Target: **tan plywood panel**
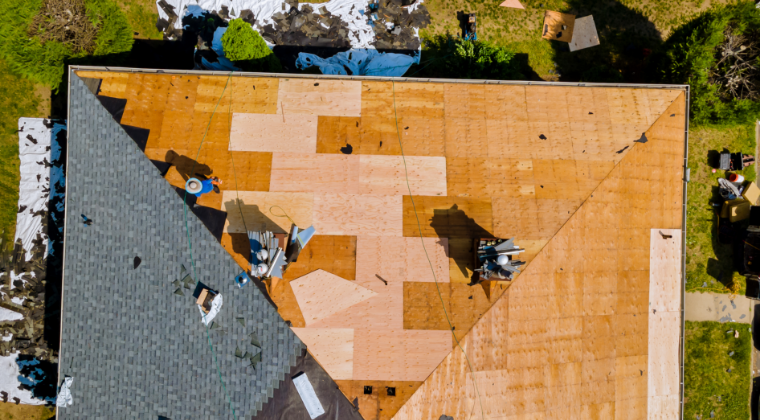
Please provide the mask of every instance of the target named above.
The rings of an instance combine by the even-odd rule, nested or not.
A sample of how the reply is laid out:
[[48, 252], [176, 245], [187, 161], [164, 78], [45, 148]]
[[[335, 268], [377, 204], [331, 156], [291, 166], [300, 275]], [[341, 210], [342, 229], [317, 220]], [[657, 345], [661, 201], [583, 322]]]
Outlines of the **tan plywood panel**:
[[444, 122], [445, 148], [445, 153], [446, 157], [488, 157], [488, 140], [486, 128], [487, 126], [486, 122], [481, 113], [481, 118], [447, 117]]
[[403, 196], [403, 236], [411, 237], [420, 236], [420, 228], [417, 224], [417, 218], [415, 214], [415, 208], [418, 215], [422, 230], [422, 236], [431, 237], [492, 237], [493, 224], [490, 199], [457, 197], [414, 197], [414, 206], [410, 196]]
[[343, 155], [300, 153], [273, 153], [271, 179], [269, 191], [327, 192], [358, 194], [360, 190], [360, 176], [359, 165], [360, 157], [356, 155]]
[[436, 83], [395, 83], [392, 88], [395, 89], [395, 100], [397, 115], [405, 117], [438, 119], [444, 117], [444, 84]]
[[649, 352], [648, 365], [648, 419], [678, 418], [679, 382], [680, 373], [678, 368], [680, 353], [679, 349], [680, 339], [672, 331], [678, 329], [681, 324], [681, 233], [681, 229], [651, 229], [650, 234], [649, 302], [648, 327]]
[[405, 281], [412, 282], [430, 282], [449, 283], [449, 242], [447, 238], [403, 238], [406, 261], [406, 277]]
[[425, 331], [421, 330], [383, 331], [376, 331], [357, 329], [355, 333], [354, 356], [354, 380], [383, 380], [420, 381], [425, 379], [430, 373], [452, 349], [449, 331]]
[[320, 116], [318, 119], [317, 144], [316, 153], [325, 153], [342, 154], [341, 148], [345, 150], [348, 145], [359, 148], [361, 143], [360, 126], [361, 118], [355, 117], [346, 117]]
[[[359, 190], [362, 194], [375, 195], [408, 195], [411, 187], [411, 194], [425, 196], [441, 196], [446, 194], [447, 187], [446, 182], [446, 158], [439, 157], [408, 156], [404, 158], [396, 156], [358, 155], [360, 163]], [[332, 192], [344, 192], [336, 189]]]
[[299, 328], [307, 327], [305, 321], [297, 300], [289, 281], [273, 281], [274, 287], [269, 288], [270, 296], [277, 306], [278, 313], [282, 316], [283, 320], [290, 322], [292, 327]]
[[681, 266], [681, 239], [682, 233], [680, 229], [652, 229], [650, 247], [650, 270], [649, 303], [650, 308], [660, 312], [675, 312], [680, 310], [681, 294]]
[[314, 193], [314, 224], [317, 231], [322, 234], [336, 235], [403, 236], [402, 196], [387, 196], [352, 194], [340, 194]]
[[307, 347], [309, 351], [330, 376], [333, 380], [348, 380], [353, 378], [354, 330], [350, 329], [329, 329], [307, 328], [291, 328], [298, 337]]
[[314, 116], [339, 116], [356, 117], [361, 116], [362, 82], [358, 81], [346, 81], [315, 79], [279, 79], [277, 113], [287, 115], [300, 114]]
[[427, 116], [409, 116], [405, 114], [400, 114], [398, 122], [398, 131], [401, 138], [404, 155], [409, 156], [445, 156], [445, 143], [444, 120], [442, 117], [438, 118], [434, 118]]
[[291, 115], [259, 114], [233, 114], [230, 135], [230, 151], [278, 152], [297, 152], [312, 153], [316, 152], [317, 136], [317, 124], [318, 120], [316, 116], [295, 114]]
[[[570, 171], [577, 180], [593, 181], [604, 178], [576, 212], [545, 199], [532, 199], [513, 206], [515, 199], [501, 198], [493, 200], [494, 226], [508, 236], [530, 224], [530, 218], [521, 214], [536, 214], [539, 220], [559, 224], [563, 211], [565, 220], [510, 288], [509, 293], [491, 307], [461, 341], [471, 360], [490, 360], [482, 354], [492, 351], [492, 344], [504, 345], [506, 356], [475, 367], [474, 378], [483, 378], [490, 386], [478, 397], [474, 391], [469, 364], [459, 351], [451, 352], [394, 418], [399, 419], [436, 418], [443, 414], [466, 417], [472, 412], [478, 413], [482, 402], [484, 414], [496, 418], [518, 412], [525, 416], [569, 418], [642, 418], [647, 416], [647, 395], [651, 395], [651, 361], [658, 351], [677, 348], [678, 336], [671, 333], [676, 327], [665, 328], [665, 321], [651, 325], [649, 272], [658, 270], [656, 261], [650, 266], [650, 229], [680, 229], [680, 220], [654, 217], [646, 208], [655, 207], [659, 212], [681, 214], [675, 205], [661, 205], [663, 189], [651, 189], [651, 173], [658, 165], [672, 171], [680, 167], [675, 144], [683, 145], [683, 113], [668, 120], [661, 116], [648, 133], [649, 143], [632, 145], [611, 172], [589, 165], [562, 163], [541, 171], [539, 182], [563, 182]], [[497, 379], [501, 370], [541, 368], [545, 372], [544, 383], [534, 385], [543, 391], [541, 402]], [[668, 340], [654, 350], [650, 347], [658, 329], [671, 332]], [[680, 177], [673, 177], [657, 186], [680, 194]], [[669, 406], [667, 396], [648, 403], [650, 409]], [[685, 102], [681, 98], [670, 106], [672, 115], [684, 110]], [[507, 325], [507, 331], [489, 331], [485, 326]], [[559, 366], [566, 367], [568, 385], [562, 383]], [[655, 369], [678, 365], [677, 359], [665, 362]], [[471, 343], [476, 338], [489, 345], [476, 346]], [[537, 201], [547, 201], [542, 212]], [[662, 312], [664, 318], [679, 312]], [[664, 219], [670, 224], [654, 226]], [[666, 384], [660, 388], [666, 391], [672, 388]], [[663, 267], [669, 258], [662, 257]], [[594, 115], [602, 114], [597, 107]]]
[[377, 295], [377, 293], [322, 270], [318, 270], [311, 273], [290, 282], [290, 283], [305, 319], [307, 327], [314, 325], [318, 321]]
[[126, 110], [126, 108], [122, 117], [121, 124], [142, 128], [150, 130], [149, 136], [146, 145], [146, 149], [158, 147], [160, 136], [161, 138], [161, 130], [163, 123], [164, 111], [134, 110]]
[[[290, 220], [283, 215], [283, 211], [300, 227], [305, 229], [313, 224], [313, 203], [314, 195], [310, 193], [276, 192], [238, 191], [223, 191], [223, 208], [227, 213], [227, 219], [224, 231], [231, 233], [246, 233], [246, 227], [251, 230], [261, 229], [263, 223], [266, 229], [275, 233], [289, 233], [292, 224]], [[239, 198], [241, 205], [237, 204]], [[239, 216], [242, 211], [243, 217]]]
[[297, 261], [291, 262], [284, 274], [283, 280], [293, 280], [319, 269], [334, 274], [347, 280], [356, 280], [356, 249], [357, 237], [351, 236], [314, 235], [307, 246], [299, 254]]
[[227, 112], [230, 108], [230, 99], [232, 96], [232, 88], [230, 84], [231, 78], [220, 76], [195, 76], [198, 81], [198, 85], [194, 110], [201, 112]]
[[[317, 328], [361, 328], [374, 331], [387, 330], [400, 330], [403, 326], [403, 282], [393, 282], [387, 280], [388, 276], [380, 276], [388, 281], [388, 285], [377, 291], [377, 295], [362, 302], [340, 311], [315, 323], [313, 326]], [[382, 280], [375, 278], [376, 282], [383, 286]]]
[[[366, 380], [358, 381], [344, 381], [338, 380], [336, 383], [347, 398], [352, 402], [358, 400], [359, 412], [365, 420], [389, 420], [395, 415], [399, 408], [405, 404], [422, 383], [422, 381], [370, 381]], [[386, 388], [395, 387], [395, 396], [389, 396]], [[364, 393], [364, 386], [372, 386], [372, 394], [367, 394]]]
[[232, 77], [229, 88], [231, 91], [231, 110], [228, 112], [237, 113], [275, 114], [277, 110], [277, 102], [280, 78], [262, 78]]
[[77, 71], [76, 74], [81, 77], [101, 79], [101, 84], [98, 94], [100, 95], [118, 98], [124, 98], [129, 77], [128, 73], [105, 72], [95, 71]]

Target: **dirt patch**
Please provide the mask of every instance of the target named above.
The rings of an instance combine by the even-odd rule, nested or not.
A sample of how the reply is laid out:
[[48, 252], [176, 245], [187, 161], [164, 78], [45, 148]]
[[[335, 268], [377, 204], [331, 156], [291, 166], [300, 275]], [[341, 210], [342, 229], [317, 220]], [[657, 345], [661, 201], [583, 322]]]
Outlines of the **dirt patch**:
[[30, 36], [37, 36], [43, 44], [48, 41], [57, 41], [70, 47], [75, 54], [81, 52], [92, 53], [96, 48], [95, 40], [98, 29], [89, 19], [86, 13], [85, 0], [45, 0], [41, 9], [30, 25], [28, 32]]

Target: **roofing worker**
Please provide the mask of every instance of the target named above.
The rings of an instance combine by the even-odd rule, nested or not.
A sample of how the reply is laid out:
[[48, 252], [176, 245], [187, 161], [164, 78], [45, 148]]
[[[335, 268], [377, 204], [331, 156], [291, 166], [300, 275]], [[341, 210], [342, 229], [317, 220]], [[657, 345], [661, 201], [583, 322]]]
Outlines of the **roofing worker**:
[[186, 189], [189, 193], [193, 194], [197, 197], [210, 192], [213, 190], [214, 192], [219, 193], [220, 191], [218, 186], [222, 184], [222, 181], [217, 177], [213, 177], [201, 181], [195, 178], [191, 178], [187, 181], [186, 185]]

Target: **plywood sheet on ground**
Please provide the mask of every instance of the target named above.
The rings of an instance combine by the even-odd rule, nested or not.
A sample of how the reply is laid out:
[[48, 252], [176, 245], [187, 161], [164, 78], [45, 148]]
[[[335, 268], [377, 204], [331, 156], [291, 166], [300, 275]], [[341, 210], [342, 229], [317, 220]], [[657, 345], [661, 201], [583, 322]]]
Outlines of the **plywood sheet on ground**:
[[600, 44], [598, 35], [593, 16], [585, 16], [575, 20], [573, 34], [569, 46], [571, 52], [577, 51], [583, 49], [592, 47]]
[[363, 235], [378, 236], [402, 236], [402, 196], [388, 196], [353, 194], [342, 194], [314, 193], [314, 224], [318, 233], [330, 235], [350, 235], [359, 236]]
[[680, 393], [679, 384], [680, 374], [679, 370], [680, 342], [678, 335], [673, 333], [681, 327], [681, 298], [682, 266], [681, 261], [682, 231], [678, 229], [651, 229], [650, 234], [650, 267], [649, 298], [648, 383], [647, 390], [649, 419], [678, 419]]
[[[652, 229], [681, 229], [681, 176], [683, 157], [685, 99], [681, 95], [647, 132], [648, 143], [635, 145], [586, 201], [549, 241], [509, 289], [473, 327], [461, 342], [468, 359], [457, 349], [449, 354], [394, 418], [403, 420], [437, 418], [444, 414], [456, 418], [467, 418], [475, 407], [475, 416], [494, 419], [516, 414], [530, 419], [558, 415], [579, 419], [584, 415], [600, 418], [645, 418], [650, 367], [642, 369], [655, 356], [648, 344], [659, 328], [677, 340], [672, 328], [663, 328], [666, 321], [657, 322], [649, 307], [650, 243], [647, 239]], [[669, 401], [657, 400], [648, 406], [668, 407]], [[660, 170], [674, 175], [664, 178], [659, 176]], [[666, 319], [672, 312], [657, 313]], [[675, 359], [669, 366], [678, 366]]]
[[230, 134], [230, 151], [272, 152], [316, 152], [317, 124], [317, 116], [296, 114], [287, 116], [271, 114], [246, 114], [234, 113], [232, 119], [232, 124]]
[[229, 233], [246, 233], [246, 227], [251, 230], [261, 229], [264, 224], [266, 229], [276, 233], [289, 233], [292, 223], [285, 215], [289, 216], [298, 227], [307, 227], [313, 225], [313, 194], [309, 193], [242, 191], [223, 191], [223, 210], [227, 212], [227, 219], [224, 230]]
[[332, 379], [337, 380], [342, 380], [353, 379], [354, 330], [350, 329], [327, 329], [305, 328], [292, 328], [293, 332], [306, 344], [307, 348]]
[[322, 270], [317, 270], [290, 282], [306, 322], [307, 327], [313, 325], [323, 319], [377, 295], [377, 293]]
[[552, 40], [567, 42], [571, 41], [574, 28], [575, 15], [567, 14], [551, 11], [545, 11], [542, 33], [542, 38]]
[[347, 81], [316, 79], [280, 79], [279, 84], [277, 113], [287, 115], [334, 116], [357, 117], [361, 116], [361, 81]]
[[306, 247], [299, 254], [297, 261], [290, 263], [282, 278], [288, 281], [293, 280], [319, 269], [326, 271], [347, 280], [356, 280], [356, 250], [357, 238], [353, 236], [317, 235], [311, 239]]

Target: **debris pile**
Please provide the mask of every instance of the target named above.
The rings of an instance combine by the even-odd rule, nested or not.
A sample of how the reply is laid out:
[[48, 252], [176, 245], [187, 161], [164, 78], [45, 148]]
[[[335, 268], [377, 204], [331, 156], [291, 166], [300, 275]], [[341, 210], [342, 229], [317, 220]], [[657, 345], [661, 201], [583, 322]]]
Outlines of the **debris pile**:
[[479, 239], [475, 241], [475, 251], [476, 267], [480, 267], [474, 270], [476, 274], [471, 281], [470, 285], [478, 284], [484, 281], [497, 280], [513, 280], [514, 274], [520, 272], [519, 268], [526, 263], [515, 259], [517, 255], [525, 251], [514, 244], [514, 237], [508, 240], [500, 239]]
[[413, 3], [407, 4], [406, 0], [371, 0], [365, 12], [368, 16], [368, 23], [374, 29], [375, 39], [373, 45], [376, 49], [415, 50], [420, 49], [420, 41], [417, 30], [426, 28], [431, 23], [429, 13], [424, 5]]
[[262, 27], [260, 33], [267, 42], [277, 45], [292, 45], [318, 47], [345, 48], [350, 48], [349, 31], [348, 24], [339, 17], [334, 15], [327, 10], [325, 6], [320, 6], [316, 13], [312, 5], [305, 4], [299, 9], [297, 0], [289, 0], [282, 3], [282, 11], [272, 14], [271, 19], [275, 22]]
[[37, 36], [43, 44], [48, 41], [57, 41], [71, 48], [72, 52], [76, 54], [82, 52], [90, 54], [95, 50], [96, 45], [95, 40], [99, 29], [94, 26], [87, 15], [85, 0], [45, 0], [39, 13], [33, 18], [28, 30], [29, 36]]

